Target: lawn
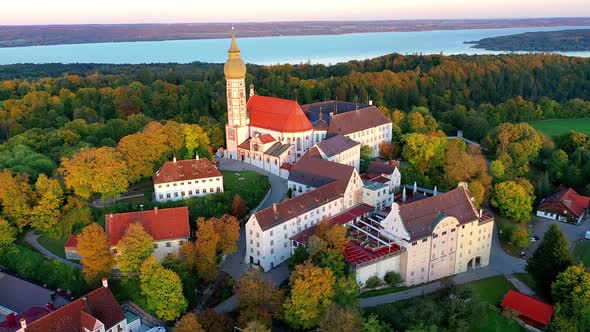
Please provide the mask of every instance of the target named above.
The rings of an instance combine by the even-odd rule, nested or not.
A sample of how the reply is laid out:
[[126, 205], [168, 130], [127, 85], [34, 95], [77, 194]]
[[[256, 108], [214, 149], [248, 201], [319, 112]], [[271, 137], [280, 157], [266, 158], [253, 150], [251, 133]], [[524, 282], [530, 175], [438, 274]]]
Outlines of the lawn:
[[486, 318], [483, 324], [476, 329], [473, 329], [473, 332], [516, 332], [527, 331], [515, 321], [502, 316], [502, 314], [490, 308], [486, 312]]
[[393, 287], [388, 287], [375, 290], [371, 290], [360, 293], [360, 297], [362, 298], [366, 298], [378, 296], [393, 293], [399, 292], [410, 288], [406, 286], [395, 286]]
[[43, 235], [38, 238], [39, 245], [40, 244], [45, 248], [54, 254], [62, 258], [65, 258], [64, 245], [67, 240], [67, 238], [59, 239], [54, 239], [46, 235]]
[[479, 280], [466, 284], [464, 287], [471, 289], [475, 298], [476, 298], [478, 302], [484, 302], [493, 305], [499, 305], [503, 297], [512, 287], [509, 281], [503, 276], [495, 276], [488, 278]]
[[522, 248], [517, 247], [509, 243], [509, 239], [511, 232], [519, 225], [513, 221], [499, 215], [495, 215], [495, 222], [498, 229], [500, 242], [503, 250], [512, 256], [519, 258], [522, 250]]
[[578, 132], [590, 135], [590, 118], [586, 118], [582, 119], [565, 119], [547, 120], [533, 121], [529, 123], [536, 129], [542, 132], [546, 135], [551, 137], [556, 136], [564, 132], [572, 130]]
[[590, 241], [585, 239], [583, 240], [579, 240], [574, 243], [573, 253], [575, 261], [578, 262], [578, 261], [583, 263], [586, 267], [590, 267]]
[[253, 208], [257, 206], [264, 197], [270, 188], [270, 183], [267, 177], [259, 174], [253, 171], [223, 171], [224, 190], [232, 194], [238, 194], [245, 200], [249, 208]]

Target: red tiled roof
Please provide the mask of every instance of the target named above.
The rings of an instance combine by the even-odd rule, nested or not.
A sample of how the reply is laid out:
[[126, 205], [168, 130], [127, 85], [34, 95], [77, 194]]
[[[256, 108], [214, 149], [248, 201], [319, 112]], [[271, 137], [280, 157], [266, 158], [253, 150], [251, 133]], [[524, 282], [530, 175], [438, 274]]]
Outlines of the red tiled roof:
[[380, 111], [374, 105], [366, 108], [339, 114], [333, 115], [330, 121], [328, 133], [334, 133], [346, 135], [368, 129], [387, 124], [392, 122]]
[[[106, 331], [126, 318], [123, 311], [108, 287], [100, 287], [84, 296], [87, 300], [87, 307], [84, 302], [83, 297], [37, 320], [27, 324], [26, 332], [83, 332], [83, 326], [82, 311], [97, 319], [105, 325]], [[89, 322], [85, 318], [84, 322]]]
[[513, 290], [509, 290], [502, 301], [501, 306], [507, 308], [514, 310], [524, 317], [546, 326], [550, 322], [554, 312], [554, 307], [534, 298]]
[[560, 191], [544, 199], [539, 206], [539, 210], [542, 210], [547, 207], [553, 204], [560, 204], [569, 210], [578, 218], [579, 218], [590, 205], [590, 197], [583, 196], [578, 194], [577, 192], [570, 188], [562, 188]]
[[21, 328], [20, 319], [24, 319], [29, 324], [51, 313], [49, 309], [45, 307], [32, 307], [20, 313], [15, 315], [14, 318], [6, 317], [5, 321], [0, 322], [0, 332], [16, 332]]
[[80, 320], [82, 328], [88, 329], [89, 331], [93, 331], [96, 329], [97, 325], [100, 325], [100, 322], [94, 317], [84, 311], [80, 311]]
[[356, 169], [352, 166], [346, 165], [326, 160], [321, 158], [318, 147], [313, 147], [307, 151], [293, 167], [290, 172], [288, 180], [314, 188], [318, 188], [329, 183], [340, 182], [339, 192], [344, 192], [349, 181]]
[[292, 169], [293, 165], [293, 164], [284, 163], [279, 167], [282, 169], [284, 169], [290, 171]]
[[464, 187], [460, 186], [459, 187], [446, 193], [440, 194], [409, 203], [404, 204], [400, 206], [400, 213], [401, 219], [412, 240], [419, 239], [430, 235], [436, 225], [436, 221], [443, 217], [448, 216], [454, 217], [462, 224], [478, 220], [478, 216], [471, 201], [470, 195]]
[[153, 183], [157, 184], [180, 181], [222, 176], [221, 172], [206, 158], [201, 158], [198, 160], [194, 159], [188, 160], [179, 160], [175, 162], [173, 161], [166, 162], [156, 173], [153, 177]]
[[250, 115], [250, 126], [254, 127], [267, 129], [279, 132], [301, 132], [313, 130], [313, 126], [302, 110], [300, 106], [296, 101], [278, 98], [254, 95], [249, 100], [247, 104], [247, 108]]
[[272, 135], [268, 134], [265, 134], [258, 137], [260, 141], [264, 144], [265, 144], [276, 141]]
[[64, 245], [64, 248], [76, 248], [77, 246], [78, 240], [76, 235], [71, 235], [67, 240]]
[[115, 246], [124, 235], [127, 228], [131, 223], [137, 223], [143, 226], [146, 232], [151, 235], [155, 241], [160, 241], [172, 239], [186, 238], [190, 237], [188, 207], [182, 207], [163, 209], [156, 209], [139, 212], [121, 213], [117, 214], [105, 215], [105, 226], [110, 245]]

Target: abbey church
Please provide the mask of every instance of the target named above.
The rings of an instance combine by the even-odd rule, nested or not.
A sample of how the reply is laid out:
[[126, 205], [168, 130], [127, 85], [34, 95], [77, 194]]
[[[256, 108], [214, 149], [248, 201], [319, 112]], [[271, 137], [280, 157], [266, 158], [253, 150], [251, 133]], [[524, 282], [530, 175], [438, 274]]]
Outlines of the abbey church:
[[[249, 95], [247, 99], [245, 78], [246, 74], [246, 66], [243, 60], [233, 33], [228, 59], [224, 68], [226, 80], [228, 113], [228, 123], [226, 127], [226, 149], [223, 155], [227, 158], [240, 160], [286, 178], [289, 170], [309, 149], [321, 142], [334, 137], [343, 136], [360, 144], [370, 146], [374, 157], [378, 156], [380, 143], [391, 141], [391, 121], [374, 106], [362, 104], [339, 101], [329, 101], [303, 105], [299, 105], [296, 101], [272, 97], [259, 96], [255, 94], [253, 85], [249, 85]], [[339, 149], [338, 145], [345, 140], [341, 138], [326, 144], [329, 149]]]

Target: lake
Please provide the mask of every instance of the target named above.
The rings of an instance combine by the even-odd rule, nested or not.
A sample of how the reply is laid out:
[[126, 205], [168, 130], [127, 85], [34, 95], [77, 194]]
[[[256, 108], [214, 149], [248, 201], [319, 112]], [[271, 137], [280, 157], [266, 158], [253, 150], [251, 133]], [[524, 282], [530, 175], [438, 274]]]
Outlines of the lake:
[[[494, 54], [503, 53], [472, 48], [463, 42], [477, 40], [488, 37], [536, 31], [550, 31], [566, 29], [580, 29], [589, 27], [545, 27], [490, 29], [447, 30], [412, 32], [391, 32], [336, 35], [238, 38], [238, 43], [245, 61], [249, 63], [266, 64], [311, 62], [329, 64], [351, 60], [361, 60], [395, 52], [403, 54], [421, 53], [426, 54]], [[187, 40], [82, 44], [21, 47], [15, 48], [0, 48], [0, 64], [31, 63], [111, 63], [116, 64], [129, 63], [133, 64], [144, 63], [165, 63], [169, 62], [186, 63], [197, 61], [216, 63], [226, 62], [230, 39], [203, 39], [201, 40]], [[566, 55], [590, 57], [590, 52], [561, 52]]]

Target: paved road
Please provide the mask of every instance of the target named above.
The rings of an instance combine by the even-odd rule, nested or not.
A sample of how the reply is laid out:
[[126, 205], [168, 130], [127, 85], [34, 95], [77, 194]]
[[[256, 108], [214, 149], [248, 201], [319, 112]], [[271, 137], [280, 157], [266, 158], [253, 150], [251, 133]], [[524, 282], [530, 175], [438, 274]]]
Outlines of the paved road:
[[49, 259], [58, 260], [66, 264], [76, 268], [82, 268], [81, 265], [68, 260], [62, 258], [54, 254], [45, 248], [40, 244], [39, 245], [38, 238], [42, 235], [36, 234], [34, 230], [29, 230], [26, 234], [24, 240], [30, 245], [43, 255]]
[[[261, 209], [272, 206], [272, 204], [280, 202], [284, 199], [288, 189], [286, 180], [259, 168], [253, 166], [239, 161], [221, 158], [218, 158], [220, 170], [240, 172], [240, 171], [251, 170], [268, 177], [271, 185], [271, 190], [269, 195], [260, 206]], [[245, 252], [246, 248], [245, 229], [243, 226], [240, 231], [240, 237], [238, 241], [238, 251], [234, 254], [226, 258], [222, 266], [222, 270], [230, 274], [236, 282], [249, 270], [250, 264], [245, 263]], [[264, 274], [265, 278], [272, 281], [277, 285], [288, 279], [289, 275], [287, 264], [283, 263], [272, 270]], [[237, 299], [235, 295], [229, 299], [218, 305], [215, 310], [219, 312], [228, 312], [237, 309]]]

